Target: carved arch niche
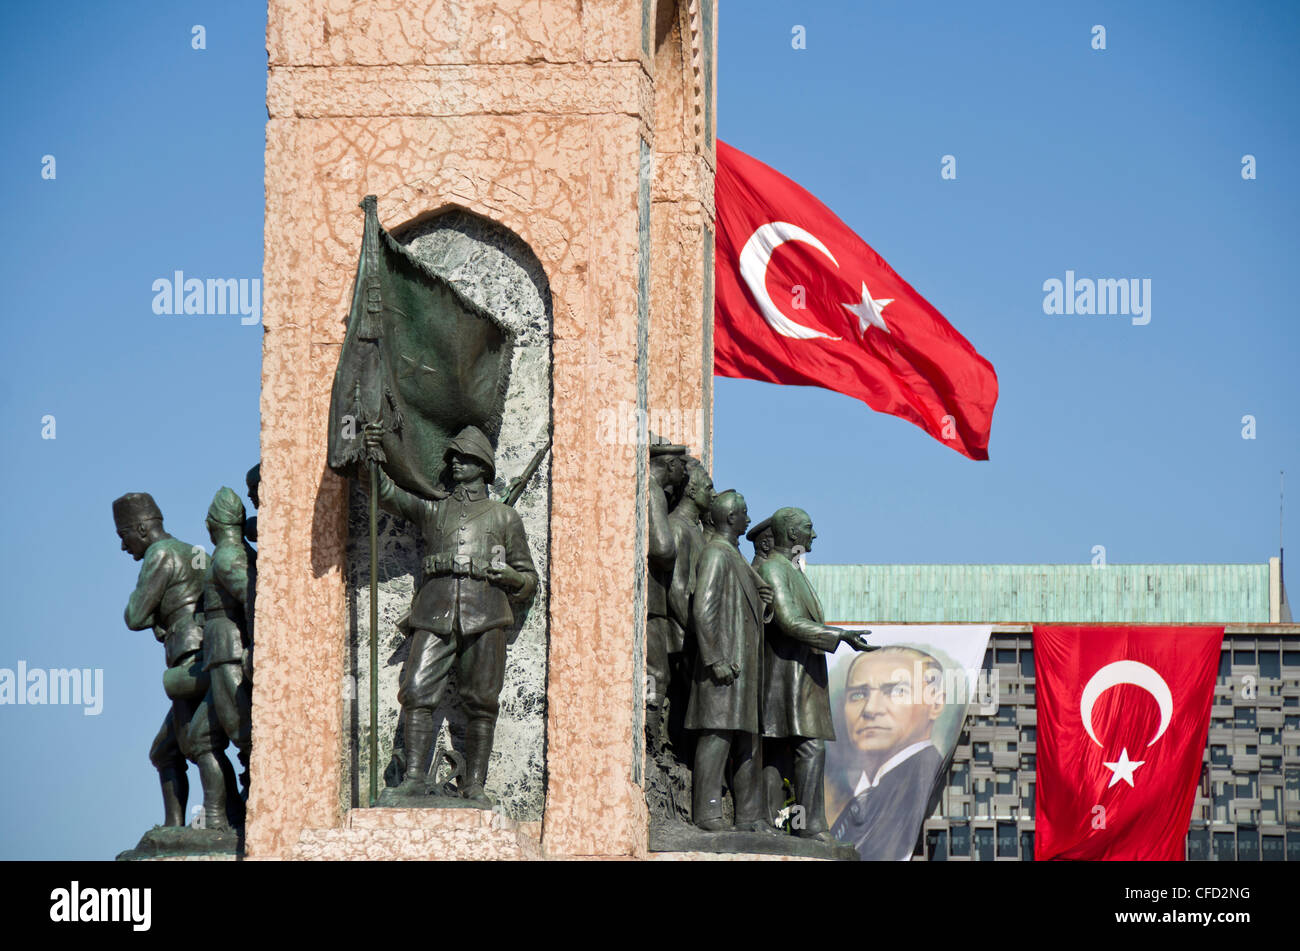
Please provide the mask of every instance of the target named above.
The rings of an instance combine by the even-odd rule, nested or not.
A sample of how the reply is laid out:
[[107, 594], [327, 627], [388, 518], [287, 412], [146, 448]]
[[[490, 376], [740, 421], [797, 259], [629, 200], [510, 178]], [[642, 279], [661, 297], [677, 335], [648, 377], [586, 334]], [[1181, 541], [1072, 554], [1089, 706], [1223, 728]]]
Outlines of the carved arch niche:
[[[531, 247], [505, 224], [458, 206], [450, 205], [412, 217], [389, 232], [418, 262], [492, 317], [505, 332], [511, 349], [499, 426], [486, 425], [487, 435], [495, 444], [496, 479], [490, 494], [499, 499], [549, 437], [552, 407], [552, 295], [545, 269]], [[509, 636], [504, 684], [488, 772], [487, 790], [507, 817], [525, 821], [541, 820], [545, 793], [545, 722], [548, 679], [551, 457], [548, 452], [515, 507], [521, 516], [540, 583], [525, 618], [518, 618]], [[399, 784], [405, 767], [404, 740], [397, 698], [398, 677], [408, 643], [397, 627], [422, 579], [423, 544], [415, 527], [381, 511], [378, 524], [380, 575], [379, 759], [382, 788]], [[367, 641], [369, 558], [367, 498], [355, 481], [350, 502], [347, 556], [350, 641], [346, 664], [357, 685], [345, 704], [347, 747], [345, 806], [361, 804], [367, 776]], [[456, 691], [450, 689], [434, 713], [435, 740], [430, 778], [439, 784], [450, 777], [444, 750], [464, 751], [465, 714]]]

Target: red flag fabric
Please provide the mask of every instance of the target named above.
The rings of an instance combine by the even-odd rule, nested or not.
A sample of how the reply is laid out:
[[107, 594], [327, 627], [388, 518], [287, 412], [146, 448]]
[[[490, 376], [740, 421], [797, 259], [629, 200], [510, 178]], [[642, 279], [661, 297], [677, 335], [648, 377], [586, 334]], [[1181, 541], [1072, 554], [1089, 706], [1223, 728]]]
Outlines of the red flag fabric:
[[715, 375], [793, 385], [820, 386], [860, 399], [875, 410], [905, 418], [971, 459], [985, 459], [998, 387], [994, 367], [866, 243], [809, 192], [757, 160], [719, 140], [715, 186], [717, 224], [715, 282]]
[[1183, 860], [1189, 822], [1201, 769], [1223, 636], [1223, 627], [1104, 627], [1035, 625], [1033, 633], [1037, 712], [1035, 860]]

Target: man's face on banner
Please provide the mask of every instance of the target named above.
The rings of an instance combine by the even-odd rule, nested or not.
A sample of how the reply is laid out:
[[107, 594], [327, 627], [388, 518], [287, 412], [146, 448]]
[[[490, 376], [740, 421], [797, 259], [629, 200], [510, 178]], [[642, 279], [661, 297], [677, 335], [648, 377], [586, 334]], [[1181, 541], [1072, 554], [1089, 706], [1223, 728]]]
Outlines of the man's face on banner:
[[930, 738], [934, 722], [943, 711], [942, 680], [940, 670], [933, 660], [918, 652], [885, 649], [857, 657], [850, 670], [845, 690], [844, 715], [852, 742], [861, 752], [890, 755], [910, 745]]

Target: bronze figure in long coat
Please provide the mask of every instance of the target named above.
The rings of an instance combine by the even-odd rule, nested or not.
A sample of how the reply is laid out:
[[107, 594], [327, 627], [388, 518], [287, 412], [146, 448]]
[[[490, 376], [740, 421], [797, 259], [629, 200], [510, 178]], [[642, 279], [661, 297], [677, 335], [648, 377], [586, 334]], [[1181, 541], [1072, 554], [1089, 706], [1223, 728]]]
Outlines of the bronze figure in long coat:
[[735, 805], [735, 826], [741, 829], [772, 830], [763, 795], [761, 750], [758, 735], [761, 650], [766, 603], [770, 596], [738, 549], [737, 541], [749, 523], [744, 498], [730, 489], [717, 496], [710, 507], [711, 521], [718, 533], [705, 543], [697, 569], [696, 588], [691, 604], [691, 617], [698, 650], [685, 726], [697, 732], [692, 788], [693, 821], [704, 830], [719, 831], [728, 827], [722, 816], [722, 783], [729, 758], [732, 762], [731, 786]]
[[820, 601], [803, 573], [793, 564], [797, 553], [809, 550], [816, 535], [809, 514], [798, 508], [781, 508], [771, 518], [774, 549], [758, 568], [759, 575], [772, 588], [773, 616], [766, 628], [763, 664], [762, 727], [766, 773], [764, 782], [769, 816], [775, 815], [782, 803], [783, 778], [791, 778], [799, 813], [793, 825], [796, 834], [825, 841], [831, 839], [825, 813], [824, 789], [825, 741], [835, 737], [830, 711], [826, 654], [834, 652], [842, 640], [859, 650], [871, 649], [854, 633], [824, 625]]

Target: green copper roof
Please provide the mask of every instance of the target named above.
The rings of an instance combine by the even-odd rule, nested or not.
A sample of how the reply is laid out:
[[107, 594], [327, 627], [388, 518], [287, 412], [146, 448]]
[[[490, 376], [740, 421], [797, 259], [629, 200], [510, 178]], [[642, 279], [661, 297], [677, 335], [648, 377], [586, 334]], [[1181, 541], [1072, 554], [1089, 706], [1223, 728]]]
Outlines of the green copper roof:
[[821, 599], [827, 621], [854, 622], [1139, 623], [1268, 623], [1270, 567], [1268, 563], [1196, 565], [1045, 565], [808, 565], [807, 574]]

